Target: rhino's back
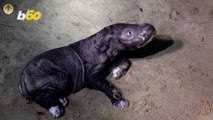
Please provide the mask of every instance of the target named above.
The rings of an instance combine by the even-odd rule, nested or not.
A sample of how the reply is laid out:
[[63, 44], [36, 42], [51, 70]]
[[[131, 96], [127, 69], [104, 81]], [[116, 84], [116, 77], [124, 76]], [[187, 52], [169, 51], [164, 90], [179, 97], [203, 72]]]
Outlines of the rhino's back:
[[82, 62], [78, 55], [77, 55], [73, 49], [67, 46], [67, 47], [58, 48], [56, 49], [45, 52], [37, 56], [30, 61], [24, 69], [22, 73], [20, 82], [19, 87], [20, 90], [23, 96], [27, 98], [32, 99], [33, 94], [38, 91], [43, 90], [51, 90], [57, 94], [69, 94], [72, 92], [76, 92], [83, 88], [84, 80], [84, 67]]

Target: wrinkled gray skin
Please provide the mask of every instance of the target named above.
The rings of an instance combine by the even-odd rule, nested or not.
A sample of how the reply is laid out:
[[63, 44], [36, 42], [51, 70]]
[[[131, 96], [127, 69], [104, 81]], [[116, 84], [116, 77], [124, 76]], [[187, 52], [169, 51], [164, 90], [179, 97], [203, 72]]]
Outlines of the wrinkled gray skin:
[[80, 90], [86, 87], [91, 89], [95, 89], [103, 92], [111, 101], [114, 107], [124, 107], [128, 105], [128, 101], [124, 99], [118, 89], [113, 86], [106, 78], [110, 73], [117, 79], [124, 75], [130, 67], [130, 62], [127, 58], [121, 57], [114, 59], [118, 54], [122, 52], [135, 50], [142, 47], [152, 40], [156, 33], [155, 28], [151, 25], [146, 23], [141, 25], [137, 24], [128, 24], [120, 23], [118, 24], [110, 25], [97, 33], [85, 39], [81, 40], [77, 42], [64, 47], [59, 48], [48, 51], [41, 54], [32, 59], [26, 66], [23, 71], [20, 82], [19, 87], [21, 93], [27, 100], [34, 101], [43, 107], [49, 110], [53, 117], [58, 117], [64, 114], [64, 108], [68, 105], [68, 101], [67, 96]]

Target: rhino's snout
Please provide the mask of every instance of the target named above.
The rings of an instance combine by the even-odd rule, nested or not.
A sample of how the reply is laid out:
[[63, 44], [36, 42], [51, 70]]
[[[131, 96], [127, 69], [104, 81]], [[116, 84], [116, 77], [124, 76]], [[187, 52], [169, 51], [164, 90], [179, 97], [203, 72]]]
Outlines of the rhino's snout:
[[157, 35], [156, 34], [156, 31], [153, 25], [146, 23], [142, 25], [140, 30], [139, 37], [138, 35], [139, 39], [142, 39], [143, 41], [148, 40], [153, 36]]

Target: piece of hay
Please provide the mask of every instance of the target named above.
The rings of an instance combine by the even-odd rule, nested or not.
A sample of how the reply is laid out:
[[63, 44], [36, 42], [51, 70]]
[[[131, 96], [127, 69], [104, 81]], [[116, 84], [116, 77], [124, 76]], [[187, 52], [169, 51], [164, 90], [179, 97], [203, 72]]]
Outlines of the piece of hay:
[[204, 99], [200, 101], [199, 108], [200, 108], [199, 115], [203, 115], [201, 116], [207, 115], [211, 112], [212, 108], [212, 106], [210, 104], [208, 100], [207, 100]]

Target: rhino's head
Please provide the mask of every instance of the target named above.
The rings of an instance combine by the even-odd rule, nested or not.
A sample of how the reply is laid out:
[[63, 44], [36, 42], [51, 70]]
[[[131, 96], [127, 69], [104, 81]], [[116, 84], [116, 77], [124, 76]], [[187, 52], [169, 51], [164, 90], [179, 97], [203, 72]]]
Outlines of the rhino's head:
[[150, 42], [155, 35], [156, 35], [156, 31], [154, 27], [150, 24], [146, 23], [142, 24], [133, 24], [119, 23], [117, 24], [116, 24], [109, 26], [111, 34], [115, 37], [119, 39], [120, 43], [122, 43], [128, 50], [132, 50], [143, 47], [145, 45]]

